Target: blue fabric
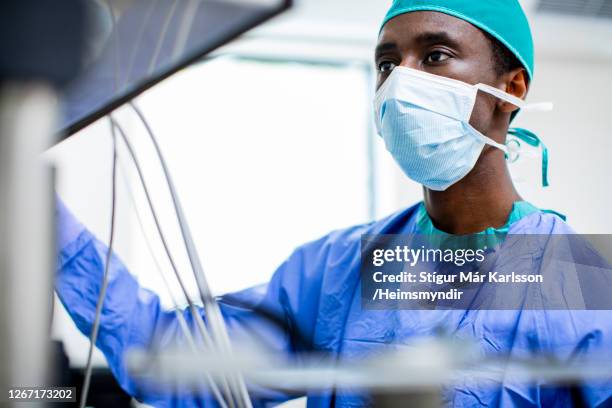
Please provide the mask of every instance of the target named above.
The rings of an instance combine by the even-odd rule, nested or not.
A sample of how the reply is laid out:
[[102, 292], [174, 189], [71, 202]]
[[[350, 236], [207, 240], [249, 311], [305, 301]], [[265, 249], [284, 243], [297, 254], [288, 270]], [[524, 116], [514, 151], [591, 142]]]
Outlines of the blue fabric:
[[[565, 361], [575, 354], [583, 353], [600, 358], [610, 358], [612, 351], [612, 313], [608, 311], [484, 311], [480, 310], [366, 311], [361, 309], [359, 274], [361, 234], [398, 234], [418, 232], [418, 212], [420, 204], [375, 222], [333, 232], [316, 241], [301, 246], [280, 266], [267, 285], [222, 298], [221, 306], [232, 336], [253, 331], [280, 353], [293, 353], [300, 347], [287, 332], [274, 332], [263, 318], [242, 307], [229, 306], [230, 297], [263, 307], [302, 333], [305, 339], [314, 349], [344, 358], [360, 358], [384, 349], [392, 342], [401, 342], [416, 336], [430, 335], [441, 326], [458, 338], [476, 339], [483, 355], [503, 354], [521, 358], [546, 354]], [[175, 314], [161, 309], [157, 295], [139, 286], [118, 258], [114, 256], [110, 270], [110, 278], [97, 345], [104, 353], [114, 374], [123, 388], [140, 400], [159, 407], [216, 406], [207, 395], [193, 395], [179, 388], [172, 392], [149, 389], [128, 375], [123, 359], [125, 351], [133, 347], [163, 347], [181, 336]], [[56, 288], [61, 300], [81, 331], [89, 335], [103, 271], [106, 247], [75, 220], [64, 206], [58, 208], [59, 229], [62, 233]], [[502, 385], [464, 378], [443, 393], [446, 405], [456, 407], [493, 406], [516, 407], [565, 407], [571, 405], [569, 391], [540, 382], [532, 385], [505, 380]], [[509, 225], [509, 234], [572, 234], [572, 230], [557, 216], [535, 210]], [[337, 390], [309, 395], [308, 407], [330, 407], [333, 399], [336, 407], [368, 406], [369, 397], [350, 390]], [[612, 380], [586, 383], [581, 389], [589, 406], [611, 406]], [[251, 393], [256, 408], [284, 400], [289, 397], [279, 392], [257, 389]], [[536, 269], [542, 258], [528, 258]], [[194, 324], [188, 313], [183, 312], [189, 324]]]

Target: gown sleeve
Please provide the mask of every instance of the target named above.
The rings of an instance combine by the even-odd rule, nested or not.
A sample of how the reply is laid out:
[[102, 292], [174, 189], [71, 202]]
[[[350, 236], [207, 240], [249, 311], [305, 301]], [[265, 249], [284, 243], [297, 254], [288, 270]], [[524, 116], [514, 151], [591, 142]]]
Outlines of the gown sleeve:
[[[141, 287], [117, 256], [113, 255], [110, 262], [107, 291], [103, 306], [96, 345], [103, 353], [113, 374], [122, 388], [136, 399], [157, 407], [217, 406], [215, 400], [204, 390], [195, 392], [178, 385], [170, 385], [162, 389], [158, 386], [149, 385], [131, 376], [125, 363], [126, 351], [133, 348], [162, 350], [171, 344], [175, 346], [187, 343], [180, 329], [177, 311], [163, 310], [158, 296], [151, 291]], [[302, 299], [316, 298], [321, 279], [308, 279], [305, 271], [302, 251], [298, 249], [277, 270], [269, 284], [225, 296], [220, 299], [220, 305], [232, 339], [246, 334], [260, 340], [275, 353], [289, 353], [311, 341], [315, 315], [313, 309], [308, 310], [309, 302]], [[75, 219], [59, 199], [57, 208], [58, 238], [58, 261], [55, 287], [61, 301], [78, 328], [86, 336], [90, 335], [105, 267], [107, 247]], [[250, 394], [254, 407], [281, 402], [293, 397], [280, 392], [252, 387]], [[187, 309], [178, 312], [182, 314], [192, 333], [195, 333], [195, 323]], [[198, 307], [198, 311], [205, 320], [204, 311]]]

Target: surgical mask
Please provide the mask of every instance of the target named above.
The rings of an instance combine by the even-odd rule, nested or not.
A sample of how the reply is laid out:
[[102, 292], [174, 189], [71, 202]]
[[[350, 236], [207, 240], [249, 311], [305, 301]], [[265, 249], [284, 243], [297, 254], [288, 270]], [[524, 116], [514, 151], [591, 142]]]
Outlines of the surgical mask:
[[472, 85], [456, 80], [431, 74], [405, 67], [396, 67], [377, 92], [374, 103], [376, 128], [379, 134], [383, 137], [387, 149], [408, 177], [432, 190], [443, 191], [463, 178], [473, 169], [485, 145], [489, 145], [501, 150], [508, 156], [508, 147], [485, 136], [469, 124], [479, 90], [485, 92], [524, 110], [552, 110], [552, 104], [548, 103], [528, 105], [521, 99], [486, 84]]

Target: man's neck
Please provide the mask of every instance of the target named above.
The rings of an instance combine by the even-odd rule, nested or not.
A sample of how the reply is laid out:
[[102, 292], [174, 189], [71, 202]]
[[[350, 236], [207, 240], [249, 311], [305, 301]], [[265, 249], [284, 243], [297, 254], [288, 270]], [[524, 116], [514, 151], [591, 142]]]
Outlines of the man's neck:
[[480, 158], [475, 168], [461, 181], [442, 192], [424, 189], [424, 198], [426, 209], [434, 224], [438, 229], [453, 234], [470, 234], [482, 231], [490, 227], [499, 228], [505, 225], [512, 210], [514, 202], [522, 200], [513, 185], [504, 159], [497, 156], [504, 153], [500, 151], [489, 151]]

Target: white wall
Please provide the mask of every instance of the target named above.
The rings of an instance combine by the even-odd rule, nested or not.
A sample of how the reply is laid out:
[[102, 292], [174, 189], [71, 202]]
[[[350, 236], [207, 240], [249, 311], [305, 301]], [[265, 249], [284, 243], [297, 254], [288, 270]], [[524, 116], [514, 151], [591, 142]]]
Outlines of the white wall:
[[612, 92], [612, 60], [580, 59], [576, 60], [568, 57], [543, 56], [538, 61], [535, 79], [530, 97], [534, 101], [552, 101], [556, 104], [554, 112], [543, 114], [525, 114], [517, 118], [516, 125], [536, 131], [549, 148], [550, 154], [549, 174], [551, 186], [542, 190], [538, 184], [539, 158], [523, 164], [515, 173], [532, 175], [528, 182], [519, 183], [519, 188], [526, 198], [545, 208], [551, 208], [567, 215], [568, 221], [579, 233], [612, 233], [612, 219], [610, 212], [612, 201], [612, 161], [609, 156], [612, 151], [612, 117], [610, 113], [610, 96]]

